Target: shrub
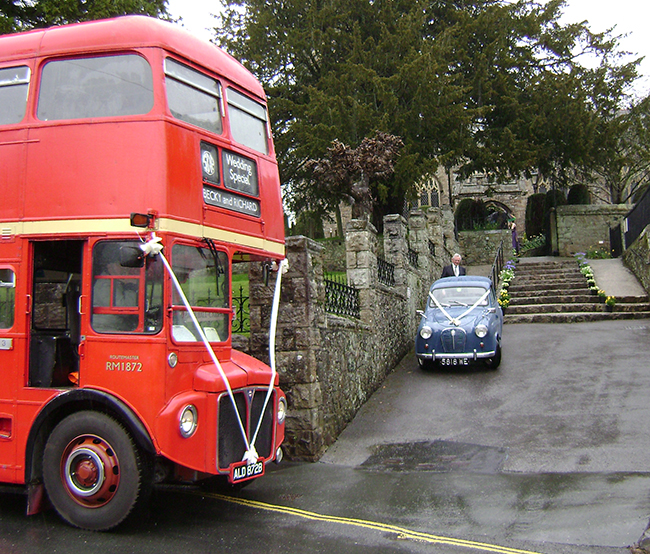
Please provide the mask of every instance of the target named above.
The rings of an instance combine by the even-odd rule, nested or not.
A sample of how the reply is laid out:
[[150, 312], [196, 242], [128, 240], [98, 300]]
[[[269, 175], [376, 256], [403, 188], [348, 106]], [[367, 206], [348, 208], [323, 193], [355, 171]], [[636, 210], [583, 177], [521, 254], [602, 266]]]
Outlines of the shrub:
[[540, 234], [529, 238], [525, 237], [520, 240], [520, 253], [523, 254], [528, 251], [544, 246], [546, 243], [546, 238], [544, 234]]
[[527, 200], [525, 222], [526, 236], [531, 237], [538, 236], [544, 234], [545, 230], [544, 223], [544, 203], [545, 195], [541, 193], [530, 195]]
[[460, 231], [474, 230], [475, 228], [486, 224], [487, 222], [488, 211], [483, 201], [474, 199], [466, 198], [459, 203], [455, 213], [455, 220], [457, 228]]
[[572, 205], [587, 205], [591, 203], [591, 196], [590, 191], [587, 185], [582, 184], [578, 184], [571, 187], [567, 196], [567, 204]]
[[545, 194], [544, 203], [544, 213], [546, 217], [549, 214], [552, 208], [554, 208], [568, 204], [566, 198], [562, 191], [556, 189], [552, 189]]
[[587, 249], [586, 257], [590, 259], [606, 259], [611, 258], [611, 253], [602, 245], [597, 246], [592, 246]]

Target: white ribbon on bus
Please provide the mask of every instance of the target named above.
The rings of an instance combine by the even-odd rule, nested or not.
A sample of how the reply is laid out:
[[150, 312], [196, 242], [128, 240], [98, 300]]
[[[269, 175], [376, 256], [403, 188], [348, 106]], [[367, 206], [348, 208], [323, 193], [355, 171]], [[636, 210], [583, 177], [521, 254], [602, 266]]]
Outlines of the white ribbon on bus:
[[459, 326], [462, 319], [478, 306], [482, 302], [486, 299], [490, 292], [488, 289], [469, 309], [456, 318], [451, 317], [448, 313], [434, 296], [430, 290], [429, 295], [436, 305], [442, 312], [452, 325]]
[[253, 436], [249, 442], [241, 417], [238, 410], [229, 380], [216, 356], [212, 347], [195, 315], [191, 306], [167, 259], [162, 252], [163, 247], [161, 238], [152, 233], [150, 240], [140, 246], [145, 255], [152, 256], [159, 255], [167, 271], [189, 314], [192, 321], [226, 386], [238, 423], [241, 434], [246, 447], [246, 451], [242, 460], [250, 464], [256, 463], [259, 457], [255, 448], [255, 444], [267, 406], [272, 394], [276, 375], [275, 354], [275, 338], [279, 305], [281, 282], [282, 275], [288, 262], [285, 258], [280, 262], [277, 273], [271, 317], [269, 343], [269, 350], [270, 364], [272, 371], [271, 377], [262, 411]]

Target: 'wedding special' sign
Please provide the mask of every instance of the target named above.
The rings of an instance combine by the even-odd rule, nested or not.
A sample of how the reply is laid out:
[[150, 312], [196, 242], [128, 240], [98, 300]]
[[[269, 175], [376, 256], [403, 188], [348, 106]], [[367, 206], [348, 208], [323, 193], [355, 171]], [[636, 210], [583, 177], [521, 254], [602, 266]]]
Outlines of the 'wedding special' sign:
[[259, 196], [257, 170], [255, 161], [246, 158], [226, 150], [222, 150], [223, 181], [226, 188], [253, 196]]

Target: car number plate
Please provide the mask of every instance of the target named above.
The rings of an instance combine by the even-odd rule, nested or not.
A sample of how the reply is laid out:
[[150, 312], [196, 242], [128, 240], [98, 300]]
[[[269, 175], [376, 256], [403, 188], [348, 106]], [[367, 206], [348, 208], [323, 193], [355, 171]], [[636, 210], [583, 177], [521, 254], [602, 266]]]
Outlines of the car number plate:
[[248, 464], [246, 461], [231, 465], [229, 479], [231, 483], [236, 483], [241, 482], [258, 477], [264, 474], [265, 465], [261, 460], [252, 464]]
[[470, 362], [470, 358], [442, 358], [439, 363], [444, 366], [467, 366]]

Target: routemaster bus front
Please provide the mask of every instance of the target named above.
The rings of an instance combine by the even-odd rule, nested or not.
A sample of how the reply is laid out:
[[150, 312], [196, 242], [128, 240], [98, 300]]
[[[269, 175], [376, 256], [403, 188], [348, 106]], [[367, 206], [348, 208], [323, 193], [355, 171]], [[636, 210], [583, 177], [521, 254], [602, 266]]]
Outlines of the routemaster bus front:
[[[137, 239], [99, 237], [91, 244], [92, 268], [90, 295], [79, 297], [88, 312], [90, 326], [79, 342], [79, 367], [66, 376], [73, 387], [67, 394], [92, 401], [101, 415], [89, 409], [74, 411], [57, 423], [47, 440], [43, 460], [43, 480], [51, 502], [65, 520], [83, 528], [106, 529], [113, 527], [126, 517], [152, 484], [152, 474], [159, 481], [188, 482], [220, 475], [234, 485], [263, 475], [267, 463], [281, 460], [287, 400], [279, 387], [272, 354], [271, 367], [231, 347], [231, 269], [233, 254], [227, 245], [166, 234], [162, 237], [150, 232]], [[281, 273], [278, 269], [272, 319], [276, 320]], [[66, 407], [64, 394], [53, 401]], [[252, 259], [237, 251], [238, 259]], [[45, 275], [56, 275], [49, 267]]]

